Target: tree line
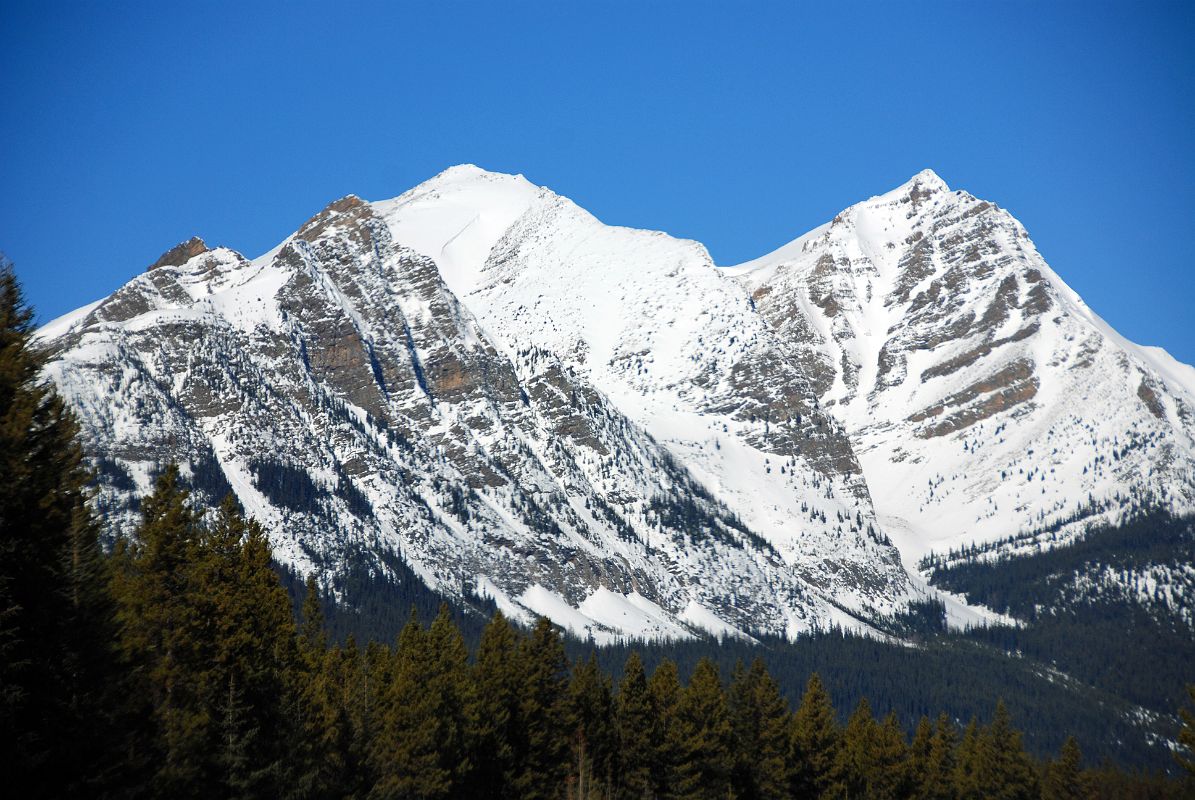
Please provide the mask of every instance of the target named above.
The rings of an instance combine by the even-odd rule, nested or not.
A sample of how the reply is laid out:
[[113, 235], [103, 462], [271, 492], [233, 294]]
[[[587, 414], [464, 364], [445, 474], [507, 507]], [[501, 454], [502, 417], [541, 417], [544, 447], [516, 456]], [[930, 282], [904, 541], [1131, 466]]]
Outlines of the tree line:
[[864, 699], [843, 724], [816, 673], [794, 711], [760, 659], [722, 675], [710, 659], [700, 660], [684, 682], [674, 662], [664, 659], [648, 675], [637, 653], [629, 654], [617, 684], [592, 655], [569, 661], [559, 631], [545, 618], [526, 631], [495, 613], [471, 654], [447, 605], [427, 627], [412, 616], [393, 644], [328, 641], [319, 591], [310, 576], [298, 619], [272, 562], [268, 538], [231, 497], [207, 514], [193, 507], [177, 467], [165, 467], [142, 506], [138, 534], [105, 552], [87, 496], [90, 475], [66, 404], [39, 378], [43, 357], [33, 338], [32, 318], [11, 270], [0, 270], [0, 746], [5, 780], [24, 797], [427, 798], [1040, 798], [1179, 795], [1191, 785], [1127, 776], [1110, 769], [1085, 770], [1073, 739], [1046, 763], [1029, 758], [1002, 704], [987, 723], [922, 719], [910, 738], [892, 713], [878, 720]]

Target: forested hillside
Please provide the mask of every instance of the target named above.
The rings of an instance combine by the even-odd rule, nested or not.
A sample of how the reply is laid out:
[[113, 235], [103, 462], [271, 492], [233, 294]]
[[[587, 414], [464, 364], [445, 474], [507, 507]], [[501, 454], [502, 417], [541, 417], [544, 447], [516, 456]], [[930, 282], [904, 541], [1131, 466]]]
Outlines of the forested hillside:
[[923, 562], [935, 584], [1025, 622], [1019, 626], [997, 626], [973, 630], [972, 638], [1045, 663], [1075, 678], [1118, 695], [1159, 714], [1169, 714], [1184, 695], [1184, 684], [1192, 680], [1195, 661], [1195, 519], [1154, 512], [1141, 514], [1119, 525], [1099, 527], [1073, 543], [1041, 552], [996, 557], [986, 549], [977, 549]]

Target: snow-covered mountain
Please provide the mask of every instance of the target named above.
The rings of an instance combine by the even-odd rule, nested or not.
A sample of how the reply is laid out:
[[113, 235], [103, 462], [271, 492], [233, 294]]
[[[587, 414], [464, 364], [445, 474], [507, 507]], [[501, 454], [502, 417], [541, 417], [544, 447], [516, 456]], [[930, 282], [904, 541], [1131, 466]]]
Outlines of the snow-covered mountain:
[[768, 255], [730, 270], [811, 377], [823, 406], [845, 427], [860, 461], [883, 528], [909, 557], [1019, 535], [1019, 546], [1066, 539], [1096, 519], [1118, 520], [1134, 504], [1182, 510], [1195, 506], [1195, 372], [1157, 348], [1139, 348], [1114, 332], [1046, 264], [1019, 222], [998, 206], [949, 187], [929, 170], [895, 190], [846, 209], [828, 223]]
[[135, 502], [162, 463], [176, 459], [208, 501], [230, 488], [269, 531], [279, 558], [302, 571], [319, 569], [329, 584], [361, 558], [383, 575], [400, 556], [431, 586], [449, 594], [482, 593], [518, 618], [544, 613], [581, 636], [795, 633], [832, 624], [866, 627], [926, 590], [905, 567], [925, 551], [1050, 528], [1065, 536], [1089, 517], [1119, 513], [1127, 498], [1185, 508], [1195, 504], [1195, 372], [1158, 351], [1132, 346], [1109, 329], [1049, 270], [1012, 216], [923, 174], [755, 262], [723, 270], [699, 243], [603, 224], [568, 200], [522, 178], [455, 166], [394, 200], [368, 203], [352, 196], [334, 202], [268, 253], [252, 260], [193, 238], [110, 296], [47, 325], [41, 333], [53, 352], [47, 373], [79, 412], [85, 440], [100, 469], [100, 503], [118, 533], [136, 524]]

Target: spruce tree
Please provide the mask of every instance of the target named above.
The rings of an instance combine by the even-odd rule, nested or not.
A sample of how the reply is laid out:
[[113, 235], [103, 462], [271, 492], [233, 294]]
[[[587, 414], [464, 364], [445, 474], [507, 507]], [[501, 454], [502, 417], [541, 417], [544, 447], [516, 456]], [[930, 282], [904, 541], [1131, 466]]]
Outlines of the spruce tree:
[[954, 724], [944, 713], [939, 715], [935, 725], [923, 771], [918, 786], [913, 795], [918, 800], [952, 800], [955, 796], [954, 778], [955, 774], [955, 753], [957, 745], [957, 732]]
[[813, 673], [809, 679], [800, 705], [792, 720], [789, 737], [789, 783], [792, 796], [814, 798], [823, 797], [838, 780], [838, 754], [841, 744], [841, 734], [834, 709], [829, 696], [817, 673]]
[[571, 735], [573, 755], [570, 782], [574, 788], [568, 793], [579, 800], [598, 797], [608, 797], [613, 783], [614, 758], [617, 744], [617, 737], [613, 696], [610, 680], [600, 669], [595, 652], [591, 652], [590, 657], [577, 663], [574, 667], [569, 687]]
[[241, 798], [276, 797], [292, 785], [293, 749], [285, 743], [299, 732], [289, 711], [293, 703], [294, 675], [300, 669], [290, 602], [272, 567], [272, 552], [262, 528], [244, 517], [231, 494], [223, 501], [210, 525], [202, 527], [191, 551], [191, 561], [183, 569], [182, 596], [174, 600], [182, 627], [175, 658], [179, 669], [174, 686], [174, 714], [187, 727], [179, 745], [193, 773], [187, 791], [204, 788], [207, 793]]
[[46, 356], [34, 339], [33, 312], [27, 305], [10, 262], [0, 254], [0, 488], [0, 675], [0, 745], [10, 766], [5, 779], [29, 788], [30, 795], [62, 796], [95, 793], [114, 788], [127, 774], [121, 732], [119, 695], [126, 693], [113, 644], [116, 637], [105, 566], [98, 540], [98, 529], [87, 505], [89, 472], [85, 468], [74, 419], [60, 397], [40, 375]]
[[653, 744], [652, 796], [660, 800], [668, 800], [678, 796], [677, 791], [681, 778], [681, 771], [686, 754], [678, 718], [681, 690], [676, 663], [666, 658], [654, 670], [648, 683], [648, 689], [652, 710], [651, 740]]
[[[424, 683], [433, 670], [427, 632], [422, 629], [412, 608], [411, 618], [400, 634], [389, 668], [389, 675], [371, 696], [378, 698], [376, 730], [370, 741], [370, 762], [376, 778], [368, 797], [378, 800], [399, 800], [410, 797], [440, 798], [448, 796], [452, 786], [452, 775], [440, 762], [435, 735], [434, 700], [424, 689]], [[371, 678], [377, 671], [371, 670]]]
[[519, 796], [528, 800], [540, 800], [561, 796], [568, 768], [567, 685], [568, 664], [560, 637], [550, 620], [541, 617], [529, 636], [522, 640], [519, 656], [523, 679], [520, 686], [518, 719], [519, 743], [515, 788]]
[[880, 749], [880, 729], [864, 696], [848, 720], [843, 733], [841, 746], [838, 751], [838, 780], [832, 795], [836, 797], [851, 798], [869, 797], [874, 786], [878, 765], [877, 759]]
[[1026, 800], [1037, 797], [1039, 790], [1037, 773], [1023, 747], [1021, 734], [1013, 728], [1006, 708], [1001, 700], [997, 705], [992, 723], [984, 730], [978, 741], [975, 776], [980, 793], [985, 797], [995, 800]]
[[515, 780], [517, 775], [516, 748], [521, 737], [518, 727], [522, 677], [518, 660], [518, 636], [501, 612], [496, 612], [482, 632], [472, 675], [476, 693], [476, 711], [471, 738], [476, 759], [473, 780], [474, 796], [486, 795], [502, 800], [516, 799]]
[[1082, 777], [1082, 754], [1074, 736], [1067, 738], [1061, 748], [1058, 758], [1047, 765], [1041, 791], [1041, 800], [1082, 800], [1087, 796]]
[[319, 587], [315, 574], [311, 573], [307, 577], [305, 583], [304, 597], [301, 608], [301, 619], [298, 641], [301, 655], [307, 663], [309, 669], [323, 661], [323, 657], [327, 647], [327, 637], [325, 629], [325, 621]]
[[464, 640], [445, 602], [440, 608], [428, 631], [427, 640], [430, 670], [425, 674], [422, 692], [428, 699], [438, 755], [438, 767], [449, 777], [449, 788], [446, 797], [464, 797], [473, 768], [470, 737], [475, 728], [476, 694], [470, 671], [468, 652]]
[[787, 707], [776, 683], [768, 672], [762, 659], [757, 657], [748, 670], [739, 662], [728, 692], [728, 702], [733, 744], [733, 783], [737, 796], [746, 800], [786, 797], [788, 789], [788, 775], [786, 765], [790, 719]]
[[625, 663], [617, 697], [618, 766], [616, 796], [624, 800], [638, 800], [652, 795], [652, 770], [655, 763], [655, 755], [652, 734], [655, 719], [645, 673], [638, 653], [632, 652]]
[[974, 716], [966, 727], [956, 752], [952, 783], [955, 796], [962, 800], [982, 800], [983, 796], [979, 783], [979, 763], [981, 756], [979, 723]]
[[704, 657], [698, 661], [689, 683], [681, 693], [676, 715], [678, 738], [681, 744], [681, 756], [675, 793], [679, 798], [725, 798], [730, 790], [732, 755], [731, 729], [726, 700], [716, 665], [708, 658]]
[[157, 478], [153, 493], [141, 501], [142, 521], [133, 539], [118, 541], [114, 555], [113, 592], [118, 604], [117, 618], [120, 626], [120, 646], [135, 687], [129, 700], [145, 704], [134, 715], [147, 720], [148, 727], [140, 733], [131, 758], [148, 761], [153, 774], [150, 782], [156, 793], [181, 797], [197, 796], [208, 789], [204, 774], [212, 759], [203, 732], [213, 724], [196, 705], [195, 684], [188, 672], [191, 629], [196, 622], [193, 610], [187, 607], [189, 572], [198, 555], [200, 529], [175, 465], [168, 465]]
[[912, 778], [907, 764], [908, 752], [904, 732], [895, 713], [890, 712], [876, 730], [876, 736], [867, 793], [868, 797], [878, 800], [894, 800], [908, 796], [912, 790]]
[[923, 715], [919, 721], [908, 749], [908, 761], [906, 767], [906, 778], [908, 785], [908, 792], [911, 796], [917, 794], [926, 781], [931, 753], [933, 737], [933, 726], [928, 717]]

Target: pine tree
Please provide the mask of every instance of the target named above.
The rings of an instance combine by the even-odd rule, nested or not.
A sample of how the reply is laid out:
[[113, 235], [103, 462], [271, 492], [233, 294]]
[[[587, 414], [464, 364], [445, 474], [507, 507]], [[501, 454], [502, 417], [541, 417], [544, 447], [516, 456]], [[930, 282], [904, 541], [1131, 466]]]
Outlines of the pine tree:
[[676, 792], [681, 779], [681, 770], [686, 753], [682, 739], [678, 718], [681, 690], [676, 664], [666, 658], [654, 670], [648, 683], [648, 691], [651, 702], [652, 720], [650, 739], [653, 743], [652, 796], [660, 800], [668, 800], [678, 796]]
[[560, 797], [567, 775], [568, 762], [567, 703], [567, 661], [559, 634], [548, 619], [540, 618], [530, 635], [521, 642], [519, 657], [523, 678], [520, 689], [518, 718], [519, 742], [515, 788], [519, 796], [528, 800]]
[[906, 778], [908, 786], [908, 792], [910, 796], [917, 794], [926, 782], [933, 740], [933, 726], [928, 717], [923, 715], [920, 719], [912, 740], [908, 749], [908, 760], [906, 770]]
[[570, 796], [582, 800], [589, 798], [608, 796], [613, 782], [613, 764], [617, 742], [613, 695], [609, 677], [603, 674], [597, 662], [596, 654], [592, 651], [589, 658], [575, 664], [569, 687], [571, 734], [573, 760]]
[[98, 532], [87, 504], [88, 473], [76, 437], [77, 425], [59, 395], [39, 376], [46, 356], [34, 341], [33, 312], [26, 304], [11, 264], [0, 254], [0, 487], [0, 681], [0, 744], [10, 765], [5, 779], [52, 797], [96, 793], [127, 777], [124, 761], [112, 751], [123, 747], [118, 719], [123, 678], [112, 643], [116, 634]]
[[912, 782], [907, 763], [908, 751], [903, 730], [895, 713], [889, 713], [877, 728], [870, 775], [869, 775], [867, 796], [879, 800], [894, 800], [908, 796], [912, 789]]
[[957, 745], [957, 732], [954, 724], [943, 712], [937, 719], [929, 746], [929, 750], [919, 784], [913, 795], [918, 800], [952, 800], [955, 796], [955, 753]]
[[976, 765], [976, 782], [982, 795], [993, 800], [1026, 800], [1037, 797], [1039, 790], [1036, 770], [1023, 748], [1021, 734], [1013, 728], [1006, 708], [1001, 700], [997, 705], [992, 723], [984, 730], [978, 741]]
[[1082, 778], [1082, 754], [1074, 737], [1068, 737], [1063, 744], [1058, 758], [1047, 765], [1041, 791], [1041, 800], [1082, 800], [1087, 796]]
[[653, 741], [651, 736], [654, 720], [652, 701], [641, 659], [636, 652], [632, 652], [625, 663], [617, 697], [618, 763], [617, 781], [618, 787], [616, 796], [625, 800], [639, 800], [651, 796], [652, 786], [652, 769], [655, 761]]
[[814, 798], [823, 797], [838, 780], [838, 754], [841, 744], [841, 734], [832, 703], [818, 675], [814, 673], [810, 676], [800, 705], [792, 720], [789, 737], [789, 783], [792, 796]]
[[482, 632], [473, 673], [473, 682], [477, 693], [476, 710], [471, 738], [476, 758], [473, 780], [474, 796], [488, 796], [503, 800], [512, 800], [517, 797], [514, 786], [517, 773], [516, 748], [520, 735], [517, 729], [522, 676], [518, 668], [518, 636], [501, 612], [496, 612]]
[[204, 714], [198, 709], [187, 667], [193, 611], [187, 608], [189, 568], [197, 559], [200, 533], [197, 519], [188, 504], [188, 492], [180, 485], [178, 467], [169, 464], [156, 479], [154, 492], [141, 502], [142, 520], [134, 539], [117, 541], [112, 592], [118, 603], [117, 619], [120, 626], [120, 647], [135, 685], [130, 701], [145, 703], [133, 713], [149, 721], [149, 727], [141, 732], [132, 758], [149, 760], [153, 774], [150, 780], [156, 792], [187, 798], [204, 792], [203, 774], [211, 755], [203, 736]]
[[377, 728], [370, 742], [369, 757], [376, 779], [369, 793], [370, 798], [385, 799], [446, 797], [451, 789], [452, 774], [441, 765], [435, 735], [432, 698], [423, 690], [424, 682], [433, 670], [427, 632], [422, 629], [412, 608], [411, 618], [400, 634], [389, 668], [390, 675], [371, 697], [378, 697]]
[[876, 757], [879, 750], [879, 726], [874, 719], [867, 699], [863, 697], [849, 719], [843, 733], [841, 746], [838, 752], [838, 782], [831, 796], [848, 799], [869, 797], [877, 767]]
[[468, 652], [459, 629], [453, 620], [446, 602], [441, 607], [428, 632], [427, 641], [430, 668], [424, 679], [422, 691], [428, 698], [437, 748], [439, 768], [449, 777], [449, 789], [444, 796], [463, 797], [474, 766], [470, 746], [470, 733], [475, 729], [476, 695], [468, 661]]
[[978, 781], [980, 754], [980, 734], [978, 720], [972, 717], [964, 732], [956, 753], [953, 777], [954, 794], [961, 800], [982, 800], [983, 795]]
[[728, 703], [734, 747], [732, 780], [737, 796], [745, 800], [786, 797], [788, 789], [786, 758], [788, 749], [789, 713], [778, 687], [760, 658], [756, 658], [748, 670], [739, 662], [728, 692]]
[[682, 754], [675, 791], [677, 798], [725, 798], [730, 790], [730, 775], [732, 763], [731, 744], [731, 729], [726, 700], [716, 665], [708, 658], [702, 658], [697, 664], [688, 685], [681, 693], [676, 714], [676, 726]]

